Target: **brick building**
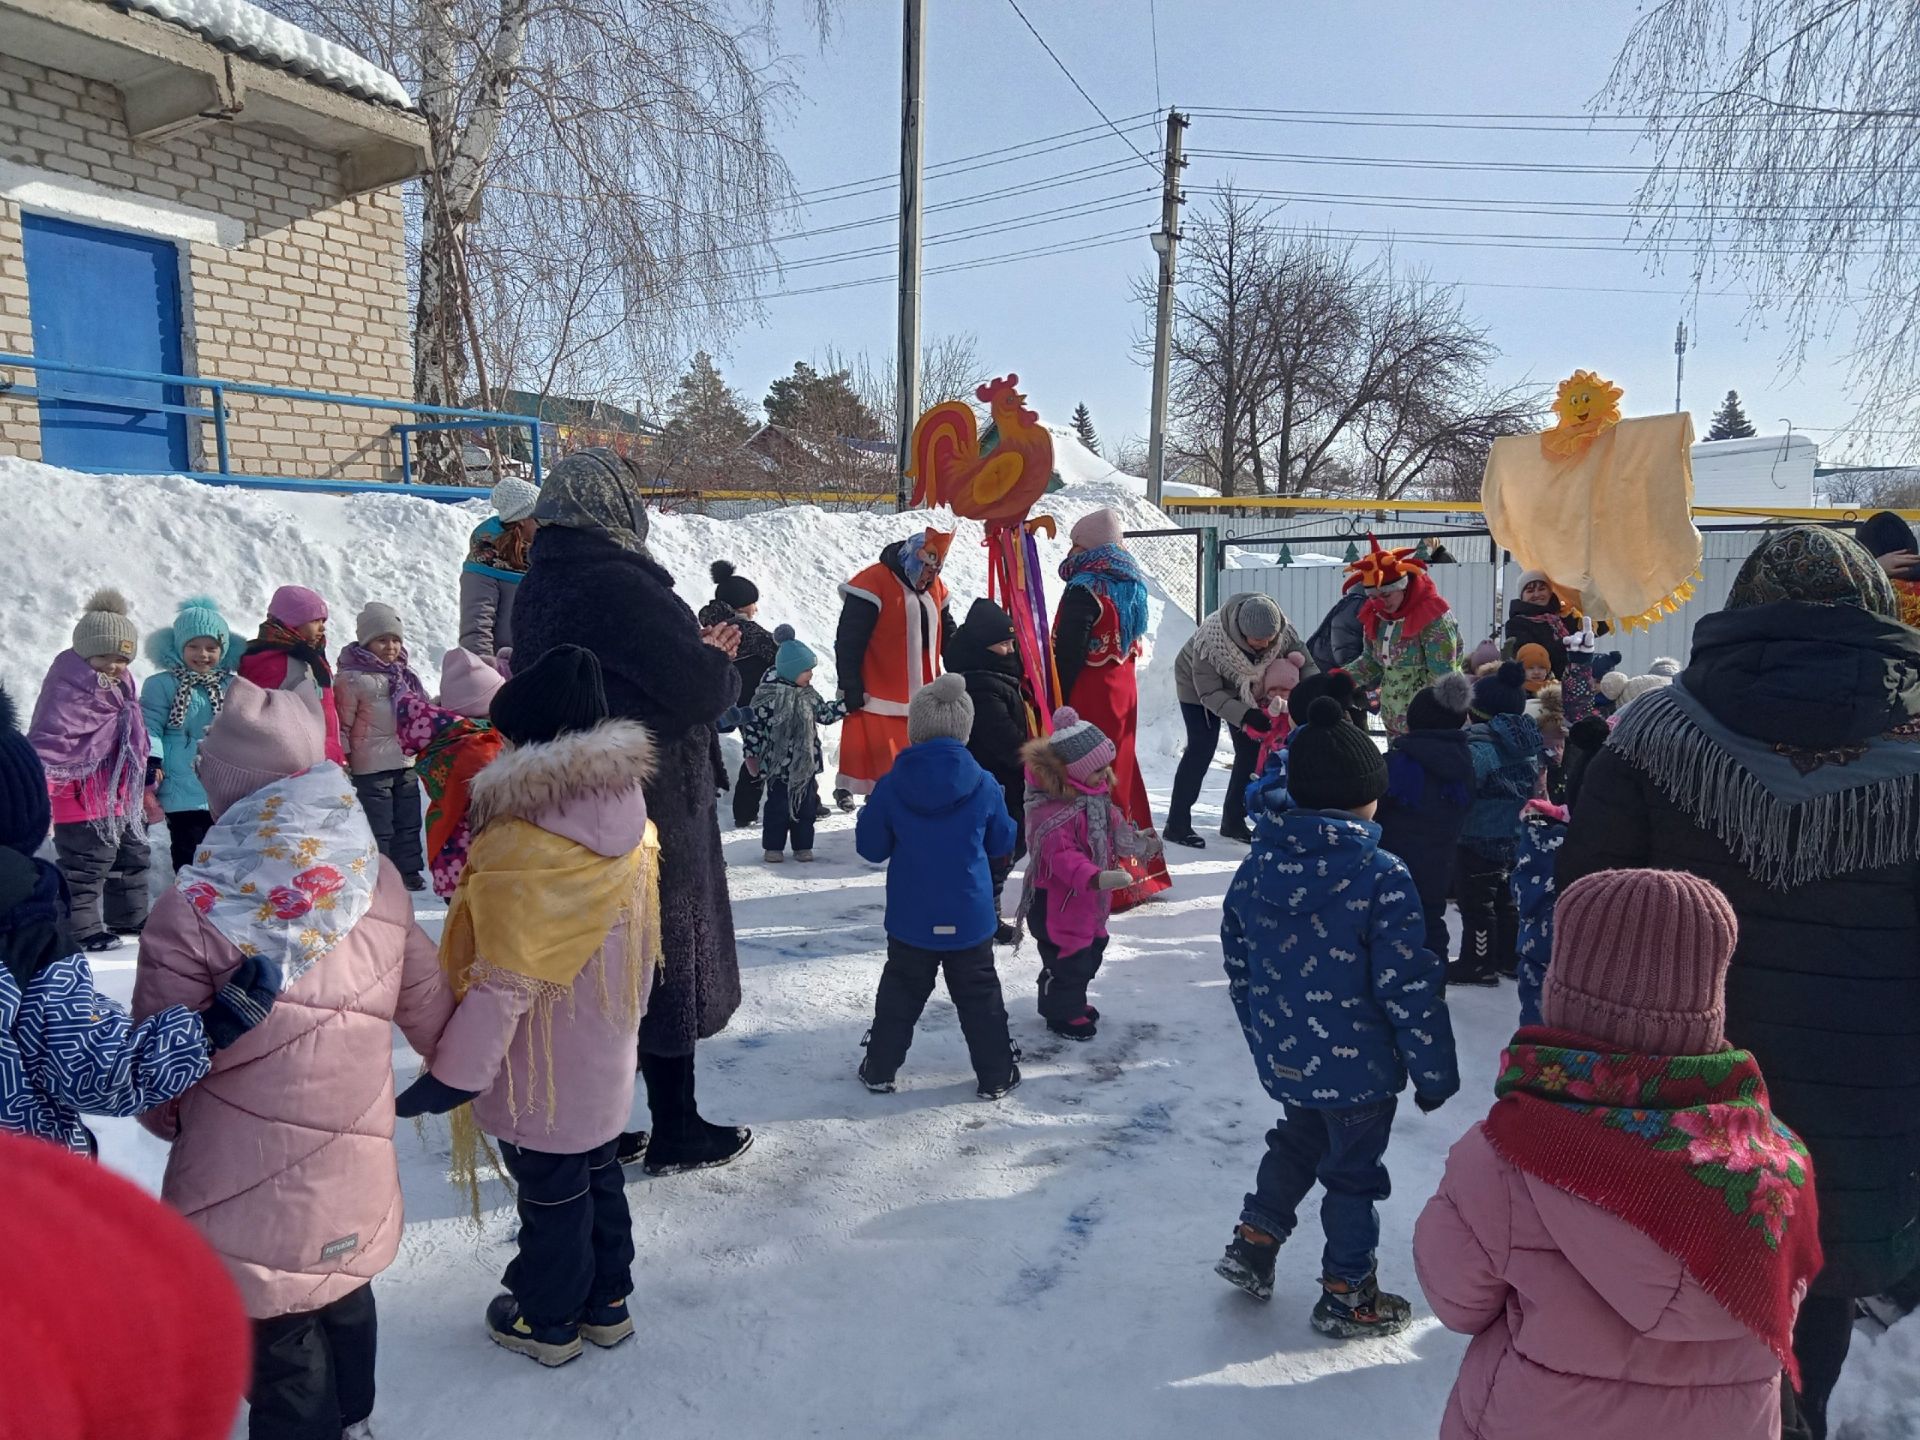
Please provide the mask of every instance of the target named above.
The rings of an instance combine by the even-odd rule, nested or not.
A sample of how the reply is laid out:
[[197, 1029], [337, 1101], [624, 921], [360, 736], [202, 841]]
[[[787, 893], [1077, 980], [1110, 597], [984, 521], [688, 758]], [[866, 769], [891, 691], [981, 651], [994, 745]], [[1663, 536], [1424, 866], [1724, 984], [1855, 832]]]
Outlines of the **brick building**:
[[[225, 9], [172, 0], [0, 0], [0, 351], [126, 369], [403, 399], [411, 395], [412, 362], [400, 185], [428, 162], [427, 129], [396, 82], [353, 56], [256, 11], [237, 34]], [[140, 472], [215, 468], [215, 431], [204, 418], [138, 411], [143, 402], [206, 404], [205, 392], [0, 366], [0, 451], [78, 468]], [[236, 473], [369, 480], [396, 478], [399, 449], [388, 428], [403, 416], [239, 395], [229, 401], [230, 466]], [[39, 402], [6, 395], [7, 384], [40, 387]], [[48, 397], [61, 388], [96, 404], [61, 403]]]

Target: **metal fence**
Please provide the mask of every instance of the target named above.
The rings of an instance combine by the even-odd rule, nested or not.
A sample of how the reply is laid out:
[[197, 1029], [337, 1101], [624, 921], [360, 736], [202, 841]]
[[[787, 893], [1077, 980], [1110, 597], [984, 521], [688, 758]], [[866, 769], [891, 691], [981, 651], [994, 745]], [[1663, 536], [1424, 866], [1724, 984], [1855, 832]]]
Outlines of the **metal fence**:
[[1207, 586], [1207, 546], [1204, 532], [1197, 528], [1173, 528], [1124, 532], [1125, 545], [1142, 569], [1152, 578], [1171, 601], [1196, 621], [1204, 617], [1212, 597]]

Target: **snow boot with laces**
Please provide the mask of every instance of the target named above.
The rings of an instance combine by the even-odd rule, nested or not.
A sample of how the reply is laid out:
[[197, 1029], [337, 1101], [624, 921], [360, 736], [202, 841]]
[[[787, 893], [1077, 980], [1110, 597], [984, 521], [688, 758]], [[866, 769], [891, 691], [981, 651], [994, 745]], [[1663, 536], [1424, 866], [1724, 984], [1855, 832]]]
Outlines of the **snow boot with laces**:
[[556, 1368], [577, 1358], [582, 1352], [580, 1330], [576, 1322], [559, 1325], [534, 1325], [521, 1314], [518, 1302], [512, 1294], [500, 1294], [489, 1304], [486, 1315], [489, 1337], [503, 1348], [529, 1357], [545, 1367]]
[[1257, 1300], [1268, 1301], [1272, 1296], [1276, 1259], [1281, 1242], [1269, 1234], [1243, 1222], [1237, 1226], [1224, 1254], [1214, 1267], [1216, 1273]]
[[634, 1335], [634, 1326], [625, 1298], [599, 1304], [589, 1305], [579, 1320], [580, 1337], [602, 1349], [613, 1348]]
[[1371, 1275], [1357, 1285], [1328, 1276], [1322, 1276], [1323, 1294], [1312, 1311], [1311, 1324], [1316, 1331], [1336, 1338], [1347, 1339], [1398, 1334], [1410, 1325], [1412, 1316], [1410, 1304], [1405, 1298], [1379, 1290], [1376, 1277]]

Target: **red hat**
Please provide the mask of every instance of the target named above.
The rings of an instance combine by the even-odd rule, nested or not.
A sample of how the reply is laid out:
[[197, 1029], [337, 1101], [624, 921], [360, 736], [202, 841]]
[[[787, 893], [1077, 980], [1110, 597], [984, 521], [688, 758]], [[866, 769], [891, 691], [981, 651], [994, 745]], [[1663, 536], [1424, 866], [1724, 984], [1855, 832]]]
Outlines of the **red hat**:
[[10, 1242], [0, 1249], [0, 1294], [7, 1295], [12, 1318], [0, 1380], [0, 1436], [42, 1440], [226, 1440], [250, 1372], [250, 1330], [236, 1290], [216, 1255], [187, 1221], [120, 1177], [49, 1142], [0, 1133], [0, 1194], [7, 1196]]

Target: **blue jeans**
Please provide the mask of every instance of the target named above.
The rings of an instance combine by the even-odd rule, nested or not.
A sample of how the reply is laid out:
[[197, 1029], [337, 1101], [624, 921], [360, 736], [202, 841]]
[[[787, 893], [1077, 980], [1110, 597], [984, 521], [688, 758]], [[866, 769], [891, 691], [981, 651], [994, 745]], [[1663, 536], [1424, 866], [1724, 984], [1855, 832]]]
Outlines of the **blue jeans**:
[[795, 852], [811, 851], [814, 846], [818, 795], [817, 782], [809, 785], [798, 801], [798, 817], [791, 813], [789, 786], [784, 779], [770, 778], [767, 782], [762, 814], [763, 836], [762, 849], [767, 852], [784, 852], [790, 836]]
[[1241, 1220], [1284, 1241], [1297, 1224], [1297, 1209], [1317, 1181], [1325, 1188], [1320, 1217], [1325, 1238], [1322, 1265], [1324, 1275], [1356, 1285], [1373, 1274], [1379, 1235], [1377, 1203], [1389, 1198], [1390, 1180], [1383, 1158], [1398, 1100], [1391, 1098], [1340, 1110], [1288, 1105], [1282, 1118], [1267, 1134], [1267, 1152], [1259, 1167], [1255, 1191], [1245, 1196]]

